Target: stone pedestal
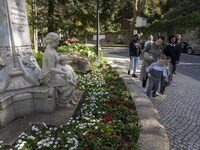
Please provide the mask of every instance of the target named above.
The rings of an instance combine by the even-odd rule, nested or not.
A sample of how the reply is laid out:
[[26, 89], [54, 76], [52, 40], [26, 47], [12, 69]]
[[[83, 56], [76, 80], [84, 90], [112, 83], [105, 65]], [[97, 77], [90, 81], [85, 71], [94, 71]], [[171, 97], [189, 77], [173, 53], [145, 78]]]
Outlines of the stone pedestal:
[[31, 114], [34, 112], [53, 112], [56, 106], [55, 97], [55, 92], [53, 88], [49, 88], [45, 86], [41, 86], [39, 87], [34, 87], [23, 89], [12, 91], [5, 92], [2, 94], [0, 94], [0, 128], [2, 128], [13, 120], [17, 118], [19, 118], [29, 114]]

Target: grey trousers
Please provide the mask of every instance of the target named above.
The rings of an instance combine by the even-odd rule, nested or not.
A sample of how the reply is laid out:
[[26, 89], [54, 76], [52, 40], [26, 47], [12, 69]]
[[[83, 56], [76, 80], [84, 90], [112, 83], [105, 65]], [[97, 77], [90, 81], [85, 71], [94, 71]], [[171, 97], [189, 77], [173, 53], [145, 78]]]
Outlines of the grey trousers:
[[149, 84], [147, 89], [147, 93], [146, 93], [149, 98], [150, 95], [152, 90], [153, 90], [153, 94], [155, 94], [157, 91], [159, 87], [160, 80], [158, 79], [152, 78], [154, 77], [149, 77]]

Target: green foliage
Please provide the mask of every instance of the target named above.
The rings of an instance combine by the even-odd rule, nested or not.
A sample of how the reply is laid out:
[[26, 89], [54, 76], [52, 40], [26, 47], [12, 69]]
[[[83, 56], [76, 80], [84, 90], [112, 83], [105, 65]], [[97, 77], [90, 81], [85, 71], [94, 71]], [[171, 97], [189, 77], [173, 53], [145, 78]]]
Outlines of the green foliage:
[[38, 63], [39, 66], [42, 67], [42, 61], [44, 54], [42, 52], [33, 50], [33, 55], [34, 53], [35, 58]]
[[96, 51], [96, 46], [90, 47], [89, 48], [86, 44], [74, 43], [75, 44], [70, 44], [63, 46], [58, 47], [57, 51], [61, 53], [63, 53], [68, 52], [66, 53], [73, 52], [79, 52], [84, 55], [88, 57], [89, 61], [92, 63], [93, 67], [99, 67], [104, 63], [105, 59], [103, 58], [103, 54], [102, 49], [99, 49], [99, 55], [97, 58]]
[[[185, 0], [183, 1], [177, 1], [176, 6], [175, 8], [173, 2], [171, 9], [168, 10], [164, 15], [164, 17], [158, 20], [155, 20], [151, 23], [149, 25], [145, 30], [144, 28], [144, 32], [153, 32], [151, 31], [158, 32], [167, 32], [168, 35], [173, 33], [176, 32], [184, 32], [186, 28], [187, 29], [193, 29], [197, 27], [199, 27], [200, 21], [200, 2], [198, 1]], [[170, 5], [169, 2], [168, 5]]]

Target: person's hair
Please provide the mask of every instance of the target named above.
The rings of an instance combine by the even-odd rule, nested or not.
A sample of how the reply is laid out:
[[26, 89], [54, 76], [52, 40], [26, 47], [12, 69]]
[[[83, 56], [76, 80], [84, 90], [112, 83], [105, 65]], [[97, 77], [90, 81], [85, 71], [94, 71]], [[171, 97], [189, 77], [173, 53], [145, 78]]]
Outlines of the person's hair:
[[181, 35], [180, 34], [176, 34], [176, 37], [180, 37], [181, 39]]
[[166, 59], [166, 55], [165, 54], [161, 54], [159, 57], [159, 59]]
[[140, 36], [139, 34], [134, 34], [133, 37], [132, 42], [137, 42], [139, 40]]
[[138, 34], [134, 34], [133, 38], [136, 38], [141, 36]]
[[165, 37], [161, 35], [157, 37], [157, 41], [159, 39], [163, 40], [163, 43], [165, 41]]
[[166, 57], [167, 60], [171, 60], [171, 57], [167, 56]]
[[172, 38], [175, 38], [176, 39], [175, 42], [176, 44], [177, 40], [176, 36], [174, 35], [172, 35], [168, 37], [168, 42], [171, 43]]
[[149, 40], [153, 40], [153, 35], [151, 33], [148, 38]]
[[45, 45], [53, 43], [55, 40], [59, 40], [60, 39], [58, 34], [53, 32], [49, 32], [51, 33], [48, 33], [44, 39], [44, 43]]

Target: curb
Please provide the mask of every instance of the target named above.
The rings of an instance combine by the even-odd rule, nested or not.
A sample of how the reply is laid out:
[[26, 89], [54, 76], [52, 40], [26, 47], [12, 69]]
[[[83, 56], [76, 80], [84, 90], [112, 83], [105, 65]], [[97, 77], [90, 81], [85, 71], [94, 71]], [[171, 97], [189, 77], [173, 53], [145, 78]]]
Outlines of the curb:
[[111, 67], [115, 69], [119, 75], [123, 80], [125, 85], [129, 91], [133, 100], [135, 104], [139, 119], [139, 124], [141, 127], [141, 129], [138, 141], [138, 149], [141, 150], [170, 150], [170, 146], [168, 137], [166, 131], [165, 127], [161, 124], [159, 120], [160, 118], [158, 112], [149, 98], [142, 91], [140, 87], [140, 82], [137, 82], [133, 80], [131, 76], [127, 75], [127, 73], [121, 68], [112, 62], [108, 61]]

